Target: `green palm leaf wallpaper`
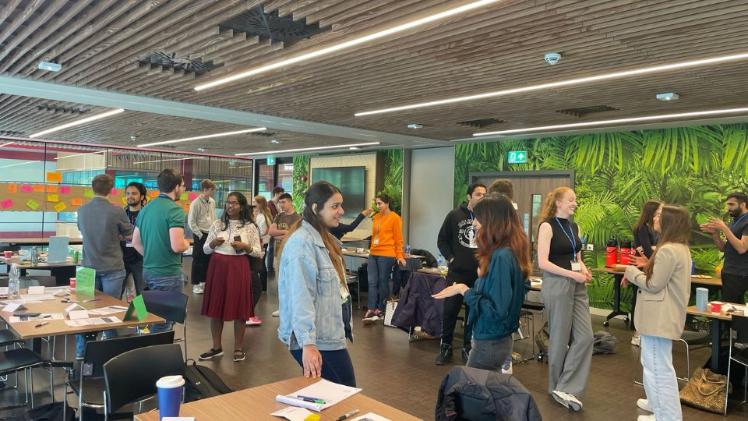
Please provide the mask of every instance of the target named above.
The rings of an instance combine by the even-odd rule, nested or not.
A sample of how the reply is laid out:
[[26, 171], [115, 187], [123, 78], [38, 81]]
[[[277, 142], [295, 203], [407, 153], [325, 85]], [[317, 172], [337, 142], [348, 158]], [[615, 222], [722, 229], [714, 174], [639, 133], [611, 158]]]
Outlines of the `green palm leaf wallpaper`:
[[[693, 220], [692, 241], [697, 272], [712, 273], [720, 265], [722, 256], [707, 236], [698, 231], [697, 224], [712, 216], [724, 215], [724, 198], [730, 191], [748, 191], [748, 124], [700, 126], [638, 131], [601, 133], [528, 139], [508, 139], [490, 143], [459, 144], [455, 148], [455, 205], [463, 200], [462, 193], [466, 190], [470, 172], [554, 170], [574, 170], [579, 206], [575, 219], [594, 245], [596, 251], [589, 259], [602, 267], [604, 243], [611, 238], [630, 239], [633, 226], [645, 201], [653, 199], [688, 207]], [[609, 308], [612, 294], [612, 277], [599, 273], [590, 285], [590, 300], [595, 307]], [[527, 164], [510, 165], [506, 161], [509, 150], [528, 150]]]

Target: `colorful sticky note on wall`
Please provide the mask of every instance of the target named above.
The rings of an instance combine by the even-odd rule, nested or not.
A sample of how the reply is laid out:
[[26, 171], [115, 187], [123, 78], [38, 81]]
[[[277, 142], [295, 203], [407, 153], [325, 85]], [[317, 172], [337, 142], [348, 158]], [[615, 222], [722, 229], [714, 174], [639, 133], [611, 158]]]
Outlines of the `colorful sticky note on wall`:
[[74, 206], [82, 206], [83, 204], [83, 200], [80, 198], [73, 198], [71, 201], [71, 205]]
[[198, 195], [197, 193], [191, 192], [188, 195], [189, 201], [191, 202], [197, 199]]
[[51, 202], [54, 203], [59, 202], [59, 196], [56, 194], [48, 194], [47, 197], [47, 202]]
[[33, 185], [33, 192], [41, 193], [45, 192], [45, 186], [43, 185]]
[[185, 192], [180, 195], [179, 200], [183, 201], [188, 200], [188, 194]]
[[54, 183], [58, 183], [62, 182], [62, 175], [59, 171], [55, 171], [53, 172], [47, 172], [47, 181], [50, 182]]
[[13, 194], [17, 193], [18, 189], [18, 188], [17, 184], [11, 183], [10, 182], [7, 186], [7, 189], [8, 193]]
[[37, 210], [39, 207], [39, 203], [32, 199], [31, 199], [26, 202], [27, 207], [33, 210]]
[[59, 202], [54, 206], [54, 210], [57, 212], [61, 212], [65, 210], [67, 206], [66, 205], [64, 202]]
[[90, 190], [88, 189], [84, 191], [84, 197], [87, 198], [93, 198], [94, 196], [94, 194], [92, 190]]
[[13, 200], [9, 199], [5, 199], [5, 200], [0, 201], [0, 209], [7, 210], [5, 209], [9, 209], [13, 207]]
[[24, 193], [29, 193], [33, 192], [33, 189], [31, 185], [29, 185], [25, 184], [21, 186], [21, 191]]
[[57, 193], [58, 191], [58, 186], [52, 185], [47, 185], [46, 188], [46, 192], [49, 193]]
[[158, 197], [159, 193], [158, 191], [153, 191], [153, 190], [148, 192], [148, 196], [151, 198], [155, 198]]
[[127, 202], [126, 197], [123, 196], [121, 199], [121, 201], [123, 205], [127, 205]]
[[69, 194], [71, 191], [71, 187], [69, 186], [61, 186], [59, 190], [60, 193], [63, 194]]
[[118, 190], [114, 188], [111, 189], [111, 194], [112, 196], [116, 196], [118, 194]]

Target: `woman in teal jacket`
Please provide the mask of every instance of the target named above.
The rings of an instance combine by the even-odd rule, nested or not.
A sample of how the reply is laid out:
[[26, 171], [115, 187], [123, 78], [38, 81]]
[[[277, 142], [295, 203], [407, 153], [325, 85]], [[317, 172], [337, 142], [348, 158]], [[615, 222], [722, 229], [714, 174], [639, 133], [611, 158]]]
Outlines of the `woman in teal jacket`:
[[473, 329], [472, 349], [469, 355], [467, 366], [487, 370], [499, 370], [503, 362], [511, 356], [513, 343], [512, 334], [519, 328], [519, 316], [527, 289], [527, 279], [531, 269], [528, 239], [522, 227], [517, 213], [511, 201], [504, 196], [488, 197], [476, 205], [474, 224], [477, 230], [478, 258], [479, 263], [478, 278], [472, 289], [463, 284], [454, 284], [435, 294], [433, 298], [440, 299], [462, 293], [469, 308], [469, 323]]

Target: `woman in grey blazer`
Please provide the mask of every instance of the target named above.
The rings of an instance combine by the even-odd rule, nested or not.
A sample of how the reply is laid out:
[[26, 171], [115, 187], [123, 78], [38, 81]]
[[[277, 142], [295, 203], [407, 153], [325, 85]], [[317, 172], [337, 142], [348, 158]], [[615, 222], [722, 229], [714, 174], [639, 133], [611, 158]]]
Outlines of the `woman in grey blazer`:
[[657, 249], [649, 260], [645, 257], [637, 257], [635, 263], [645, 271], [629, 265], [625, 273], [625, 280], [639, 286], [635, 324], [641, 335], [641, 363], [643, 367], [643, 381], [647, 399], [638, 399], [637, 406], [654, 414], [638, 416], [638, 421], [671, 420], [682, 420], [682, 416], [677, 379], [672, 362], [672, 341], [680, 338], [683, 333], [690, 294], [691, 257], [688, 245], [690, 233], [690, 218], [687, 210], [681, 207], [664, 205], [660, 216], [655, 216], [653, 227], [661, 233]]

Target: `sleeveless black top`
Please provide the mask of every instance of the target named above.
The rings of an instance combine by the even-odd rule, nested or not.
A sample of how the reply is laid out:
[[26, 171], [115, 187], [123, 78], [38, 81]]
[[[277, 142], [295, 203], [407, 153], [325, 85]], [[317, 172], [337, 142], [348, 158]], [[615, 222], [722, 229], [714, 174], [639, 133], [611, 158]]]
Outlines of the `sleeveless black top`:
[[574, 260], [575, 256], [582, 248], [582, 243], [579, 237], [579, 230], [577, 224], [571, 222], [567, 219], [554, 217], [544, 220], [551, 226], [553, 235], [550, 244], [549, 257], [549, 261], [564, 269], [571, 270], [571, 261]]

